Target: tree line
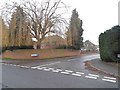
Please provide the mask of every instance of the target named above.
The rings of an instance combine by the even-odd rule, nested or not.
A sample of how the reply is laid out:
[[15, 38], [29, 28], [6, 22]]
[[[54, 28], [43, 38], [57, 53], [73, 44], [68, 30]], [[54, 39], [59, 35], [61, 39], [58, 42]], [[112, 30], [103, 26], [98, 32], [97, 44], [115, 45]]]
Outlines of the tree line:
[[[7, 29], [8, 35], [8, 46], [12, 47], [17, 46], [17, 47], [26, 46], [30, 46], [34, 44], [34, 42], [31, 38], [35, 38], [37, 41], [35, 43], [37, 44], [37, 48], [41, 49], [41, 43], [48, 34], [54, 34], [52, 33], [58, 34], [63, 33], [63, 29], [66, 27], [67, 30], [66, 35], [68, 46], [74, 49], [80, 49], [82, 45], [83, 38], [82, 37], [83, 32], [82, 25], [82, 20], [79, 19], [79, 16], [77, 11], [76, 10], [76, 9], [73, 10], [71, 18], [69, 24], [66, 19], [62, 17], [62, 14], [64, 14], [64, 12], [60, 12], [58, 13], [59, 10], [62, 9], [66, 10], [66, 4], [64, 3], [60, 0], [53, 0], [42, 1], [42, 2], [40, 5], [39, 2], [32, 0], [34, 1], [24, 1], [20, 3], [21, 4], [15, 2], [10, 5], [11, 4], [6, 4], [7, 6], [3, 8], [3, 16], [5, 19], [8, 25], [8, 31]], [[7, 13], [8, 14], [11, 13], [11, 18], [6, 17]], [[14, 10], [13, 11], [13, 12], [10, 11]], [[5, 37], [4, 34], [3, 37]]]

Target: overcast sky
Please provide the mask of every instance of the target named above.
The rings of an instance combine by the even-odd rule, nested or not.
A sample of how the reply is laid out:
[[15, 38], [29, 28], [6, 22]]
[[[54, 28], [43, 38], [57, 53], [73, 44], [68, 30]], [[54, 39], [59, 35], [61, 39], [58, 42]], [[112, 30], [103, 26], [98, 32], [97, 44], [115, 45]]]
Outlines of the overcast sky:
[[[86, 40], [90, 40], [92, 42], [96, 44], [98, 44], [98, 37], [100, 33], [106, 31], [106, 30], [111, 28], [113, 26], [118, 24], [118, 4], [119, 0], [64, 0], [62, 1], [66, 3], [66, 4], [70, 6], [69, 14], [68, 14], [67, 18], [70, 18], [71, 16], [72, 11], [75, 7], [76, 9], [77, 10], [79, 14], [79, 17], [82, 21], [83, 19], [83, 27], [84, 31], [83, 33], [84, 41]], [[0, 6], [4, 4], [3, 3], [8, 1], [10, 0], [0, 0]], [[14, 1], [16, 0], [12, 0], [10, 1]]]
[[100, 33], [106, 31], [106, 30], [111, 28], [113, 26], [118, 24], [118, 4], [119, 0], [63, 0], [66, 2], [71, 6], [72, 6], [71, 9], [72, 9], [76, 8], [79, 14], [79, 18], [83, 20], [83, 26], [84, 32], [83, 34], [84, 40], [88, 40], [87, 39], [91, 41], [96, 44], [98, 44], [97, 41], [98, 43], [98, 38]]

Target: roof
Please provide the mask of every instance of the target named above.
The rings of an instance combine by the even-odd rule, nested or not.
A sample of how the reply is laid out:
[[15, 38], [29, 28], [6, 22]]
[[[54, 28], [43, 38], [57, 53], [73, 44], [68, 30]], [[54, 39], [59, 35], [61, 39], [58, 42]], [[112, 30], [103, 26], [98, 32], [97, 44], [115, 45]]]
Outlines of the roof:
[[61, 36], [55, 35], [51, 36], [48, 36], [43, 39], [42, 43], [48, 42], [53, 41], [51, 42], [56, 41], [64, 41], [64, 40]]

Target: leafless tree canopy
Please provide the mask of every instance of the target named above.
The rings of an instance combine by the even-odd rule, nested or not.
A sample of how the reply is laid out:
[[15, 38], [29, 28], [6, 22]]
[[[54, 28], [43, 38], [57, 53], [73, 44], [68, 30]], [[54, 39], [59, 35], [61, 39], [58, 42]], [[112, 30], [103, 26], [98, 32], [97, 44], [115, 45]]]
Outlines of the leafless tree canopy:
[[[13, 11], [14, 11], [16, 7], [20, 6], [22, 9], [23, 7], [23, 9], [27, 16], [27, 20], [26, 22], [28, 23], [27, 26], [30, 31], [30, 33], [32, 37], [32, 38], [36, 38], [38, 42], [37, 43], [40, 47], [41, 43], [41, 42], [44, 38], [44, 37], [50, 33], [61, 33], [61, 31], [65, 26], [67, 23], [65, 19], [63, 18], [62, 17], [62, 16], [65, 12], [67, 9], [66, 10], [66, 5], [60, 0], [44, 0], [40, 2], [42, 3], [35, 1], [37, 0], [31, 0], [27, 1], [23, 0], [23, 1], [18, 2], [20, 3], [13, 2], [12, 5], [6, 5], [8, 6], [3, 9], [5, 9], [3, 15], [5, 15], [7, 13], [13, 13]], [[6, 21], [10, 22], [9, 21], [9, 17], [3, 17], [8, 18], [8, 21], [6, 18]]]

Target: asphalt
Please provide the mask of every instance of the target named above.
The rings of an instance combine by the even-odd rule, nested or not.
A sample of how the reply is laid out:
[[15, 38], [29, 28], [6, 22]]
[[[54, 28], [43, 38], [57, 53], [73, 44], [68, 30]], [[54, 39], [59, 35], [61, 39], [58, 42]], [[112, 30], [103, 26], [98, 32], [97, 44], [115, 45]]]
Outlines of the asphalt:
[[84, 61], [88, 61], [89, 60], [90, 61], [95, 58], [97, 58], [100, 56], [98, 54], [92, 55], [91, 55], [79, 57], [64, 58], [59, 58], [48, 60], [31, 60], [33, 61], [29, 60], [4, 60], [1, 62], [11, 64], [22, 65], [31, 67], [36, 66], [46, 66], [52, 68], [57, 68], [68, 69], [76, 71], [77, 71], [81, 70], [79, 71], [92, 72], [87, 70], [86, 70], [84, 65]]
[[1, 90], [2, 86], [2, 64], [0, 62], [0, 90]]
[[103, 81], [102, 79], [103, 77], [101, 76], [97, 79], [86, 78], [86, 76], [89, 74], [85, 73], [84, 75], [78, 76], [74, 76], [70, 74], [63, 74], [59, 72], [57, 73], [49, 71], [34, 69], [29, 69], [17, 67], [12, 66], [8, 65], [3, 65], [2, 68], [3, 69], [2, 72], [3, 78], [2, 76], [3, 85], [4, 85], [8, 88], [118, 88], [118, 82], [115, 83]]
[[[99, 59], [99, 55], [97, 54], [95, 55], [91, 55], [79, 57], [73, 58], [57, 59], [59, 58], [52, 60], [43, 60], [27, 61], [23, 61], [19, 60], [15, 61], [9, 60], [11, 61], [4, 61], [2, 64], [2, 87], [9, 88], [118, 88], [118, 81], [117, 78], [115, 83], [114, 84], [113, 80], [104, 81], [105, 77], [105, 75], [100, 75], [97, 73], [89, 70], [85, 68], [84, 63], [86, 61], [90, 61], [94, 59], [95, 60]], [[81, 74], [76, 76], [77, 71], [85, 74]], [[91, 73], [93, 75], [95, 76], [93, 78], [89, 78]], [[63, 71], [56, 72], [54, 72], [58, 69], [62, 70]], [[41, 71], [39, 68], [39, 67], [43, 68]], [[37, 68], [35, 69], [31, 68], [33, 67]], [[73, 71], [71, 72], [68, 73], [68, 71]], [[28, 68], [24, 67], [27, 66]], [[52, 68], [52, 70], [49, 69]], [[68, 74], [66, 74], [67, 72]], [[98, 76], [100, 77], [97, 77]]]

